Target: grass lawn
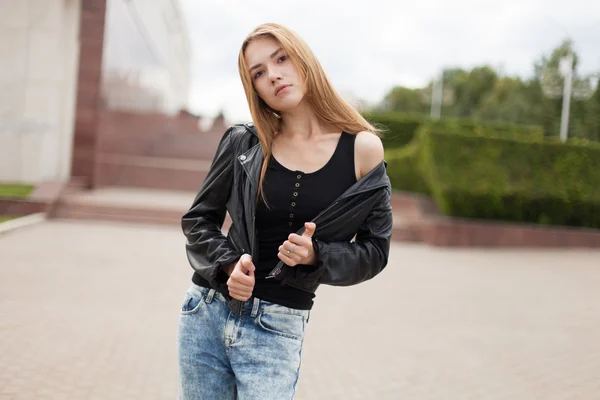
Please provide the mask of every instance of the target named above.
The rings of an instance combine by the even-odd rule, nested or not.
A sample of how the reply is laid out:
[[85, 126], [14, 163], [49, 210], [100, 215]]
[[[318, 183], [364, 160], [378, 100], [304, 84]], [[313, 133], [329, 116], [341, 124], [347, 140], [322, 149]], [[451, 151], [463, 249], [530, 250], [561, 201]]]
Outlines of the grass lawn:
[[0, 183], [0, 198], [15, 198], [19, 199], [23, 198], [27, 198], [34, 188], [34, 185], [18, 184], [6, 184]]
[[0, 223], [1, 223], [14, 218], [15, 217], [0, 216]]

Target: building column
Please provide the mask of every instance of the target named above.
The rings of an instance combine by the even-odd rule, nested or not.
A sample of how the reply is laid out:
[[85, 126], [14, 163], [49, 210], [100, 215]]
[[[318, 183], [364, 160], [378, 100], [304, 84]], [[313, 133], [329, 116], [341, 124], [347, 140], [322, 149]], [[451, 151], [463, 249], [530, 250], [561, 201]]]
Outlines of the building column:
[[80, 44], [75, 124], [73, 143], [71, 177], [80, 179], [90, 188], [95, 186], [99, 139], [99, 114], [101, 110], [101, 97], [100, 97], [106, 9], [107, 0], [81, 0], [81, 5], [79, 38]]

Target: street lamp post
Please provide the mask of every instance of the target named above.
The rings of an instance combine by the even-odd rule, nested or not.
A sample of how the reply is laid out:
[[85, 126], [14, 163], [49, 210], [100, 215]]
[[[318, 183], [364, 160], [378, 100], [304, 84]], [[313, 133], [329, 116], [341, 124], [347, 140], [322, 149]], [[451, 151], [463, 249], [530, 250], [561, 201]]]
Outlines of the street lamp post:
[[438, 80], [434, 80], [433, 84], [431, 100], [431, 115], [432, 119], [440, 119], [441, 115], [441, 107], [443, 99], [443, 82], [444, 74], [442, 69]]
[[573, 65], [573, 55], [570, 51], [567, 56], [563, 57], [560, 61], [559, 66], [559, 71], [564, 78], [563, 97], [561, 117], [561, 121], [560, 138], [562, 142], [566, 142], [568, 133], [571, 93], [572, 87]]
[[453, 103], [453, 91], [451, 87], [444, 87], [444, 80], [445, 72], [443, 68], [438, 78], [434, 79], [431, 85], [421, 90], [420, 91], [422, 104], [430, 104], [431, 108], [430, 115], [432, 119], [437, 120], [441, 118], [442, 105], [449, 105]]
[[573, 69], [574, 56], [571, 50], [568, 54], [560, 59], [558, 69], [548, 68], [543, 72], [542, 79], [542, 90], [545, 96], [555, 99], [559, 99], [562, 95], [562, 106], [560, 126], [560, 140], [565, 143], [568, 138], [569, 121], [571, 100], [588, 100], [595, 90], [594, 75], [584, 78], [576, 76]]

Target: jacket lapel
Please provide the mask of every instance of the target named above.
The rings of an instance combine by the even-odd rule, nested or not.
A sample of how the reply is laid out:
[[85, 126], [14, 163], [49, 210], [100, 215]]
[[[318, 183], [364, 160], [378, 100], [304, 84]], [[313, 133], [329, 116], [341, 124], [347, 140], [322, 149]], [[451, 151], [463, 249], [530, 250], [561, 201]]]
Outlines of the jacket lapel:
[[260, 178], [260, 174], [264, 157], [260, 143], [258, 143], [239, 156], [238, 155], [238, 160], [241, 164], [243, 169], [246, 174], [249, 181], [254, 186], [256, 191], [258, 190], [258, 185]]
[[258, 143], [239, 156], [237, 157], [247, 178], [245, 181], [243, 189], [243, 197], [245, 200], [243, 206], [245, 216], [245, 225], [250, 246], [249, 253], [253, 258], [258, 256], [256, 247], [255, 232], [255, 218], [257, 198], [260, 175], [264, 157], [260, 143]]

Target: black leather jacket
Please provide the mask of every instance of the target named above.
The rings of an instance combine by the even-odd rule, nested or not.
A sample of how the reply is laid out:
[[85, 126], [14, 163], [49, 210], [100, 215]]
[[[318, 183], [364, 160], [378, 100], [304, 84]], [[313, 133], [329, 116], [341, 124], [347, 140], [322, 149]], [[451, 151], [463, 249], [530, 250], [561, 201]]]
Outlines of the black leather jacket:
[[[207, 280], [213, 288], [224, 294], [229, 294], [226, 284], [228, 277], [221, 268], [238, 260], [243, 253], [249, 253], [255, 260], [259, 258], [255, 227], [255, 215], [258, 184], [264, 155], [253, 124], [240, 124], [229, 127], [221, 140], [206, 178], [190, 209], [182, 218], [182, 229], [187, 239], [186, 248], [187, 257], [196, 274]], [[316, 230], [313, 236], [313, 245], [317, 260], [316, 265], [290, 267], [280, 262], [271, 272], [269, 276], [284, 283], [314, 293], [320, 284], [344, 286], [356, 284], [374, 277], [387, 265], [392, 230], [391, 189], [389, 178], [386, 174], [387, 163], [383, 162], [358, 181], [315, 218]], [[226, 237], [221, 229], [227, 210], [233, 222]], [[304, 228], [296, 233], [302, 235]]]

